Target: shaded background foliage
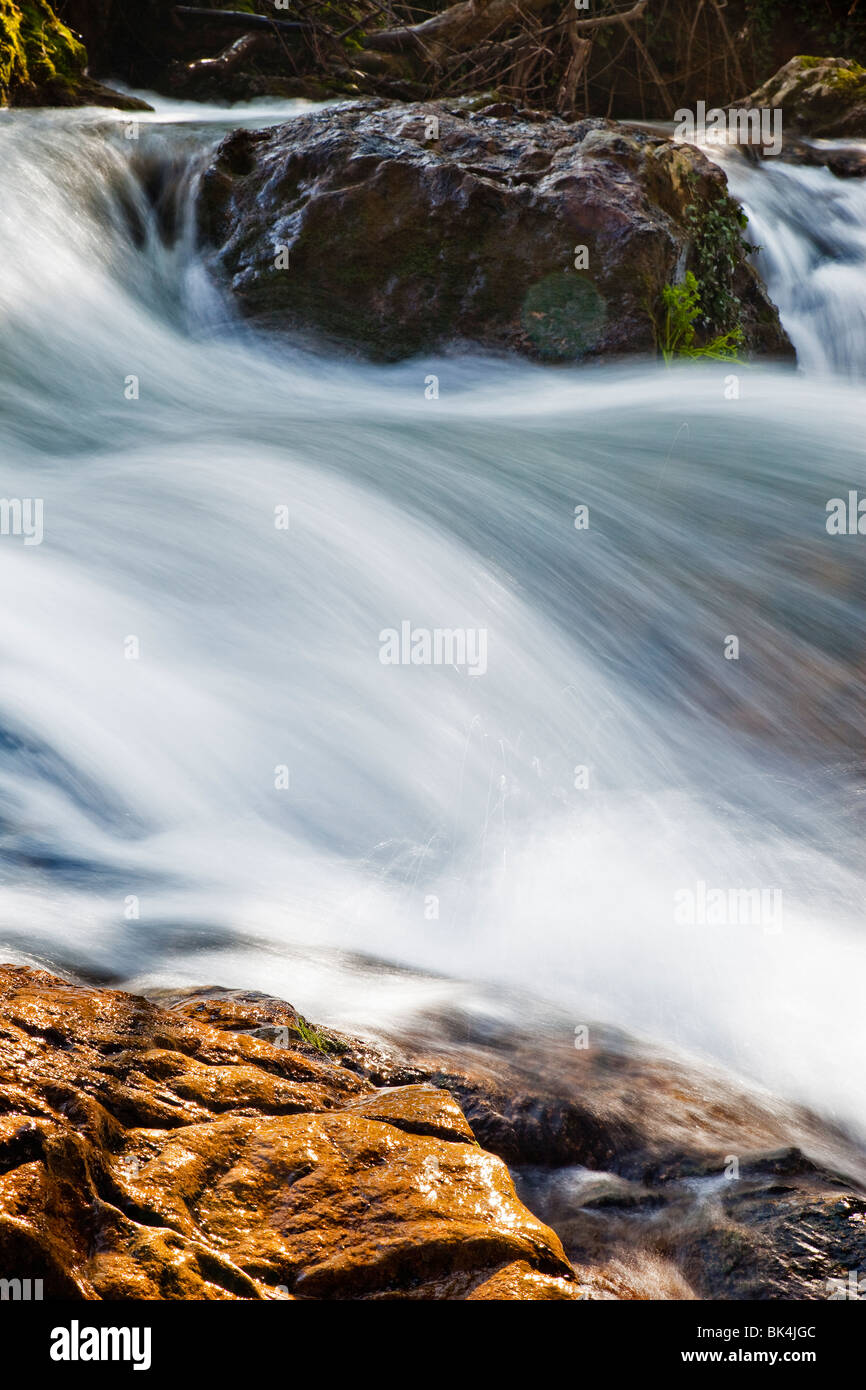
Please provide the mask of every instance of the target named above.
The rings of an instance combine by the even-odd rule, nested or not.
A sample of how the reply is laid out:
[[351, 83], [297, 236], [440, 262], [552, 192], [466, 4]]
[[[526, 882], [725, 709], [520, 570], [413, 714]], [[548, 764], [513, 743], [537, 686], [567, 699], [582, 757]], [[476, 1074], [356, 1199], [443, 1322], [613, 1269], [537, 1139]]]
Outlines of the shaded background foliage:
[[[419, 45], [402, 52], [382, 52], [381, 33], [417, 23], [448, 7], [428, 0], [420, 5], [402, 0], [293, 0], [291, 10], [276, 10], [272, 0], [199, 0], [200, 9], [214, 9], [215, 21], [180, 19], [169, 0], [56, 0], [56, 13], [85, 38], [93, 74], [159, 90], [201, 95], [194, 83], [224, 81], [227, 100], [270, 89], [315, 93], [317, 82], [332, 90], [414, 98], [480, 92], [567, 114], [668, 119], [676, 108], [703, 99], [715, 105], [743, 97], [797, 52], [866, 58], [866, 1], [856, 0], [648, 0], [643, 16], [631, 23], [618, 23], [577, 36], [573, 22], [630, 11], [634, 0], [591, 0], [590, 9], [578, 11], [564, 1], [514, 0], [496, 31], [464, 50], [458, 41], [434, 60]], [[266, 33], [220, 67], [186, 74], [185, 67], [231, 49], [242, 30], [226, 27], [217, 16], [221, 7], [301, 22], [298, 32]]]

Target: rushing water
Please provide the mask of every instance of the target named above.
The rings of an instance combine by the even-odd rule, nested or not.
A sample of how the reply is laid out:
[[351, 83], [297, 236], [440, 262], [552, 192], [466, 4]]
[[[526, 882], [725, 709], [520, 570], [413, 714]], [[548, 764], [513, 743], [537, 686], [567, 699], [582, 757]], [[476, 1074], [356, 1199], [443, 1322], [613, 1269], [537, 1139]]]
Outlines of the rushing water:
[[[864, 537], [827, 535], [826, 501], [866, 487], [861, 377], [866, 363], [866, 183], [841, 183], [822, 170], [731, 168], [751, 213], [770, 282], [803, 355], [803, 372], [743, 368], [736, 400], [725, 367], [667, 372], [653, 365], [563, 370], [452, 356], [381, 369], [258, 344], [232, 317], [197, 263], [189, 213], [200, 156], [239, 113], [165, 106], [129, 141], [124, 121], [96, 113], [7, 113], [0, 120], [0, 449], [3, 497], [44, 500], [44, 541], [0, 536], [0, 790], [3, 954], [102, 981], [215, 983], [269, 989], [325, 1022], [373, 1028], [447, 1000], [506, 1015], [532, 994], [567, 1028], [595, 1017], [716, 1059], [782, 1093], [866, 1128], [863, 905]], [[379, 633], [403, 623], [487, 633], [487, 669], [381, 664]], [[697, 887], [764, 892], [756, 921], [688, 924], [676, 910]], [[286, 106], [245, 112], [248, 123], [287, 117]], [[425, 398], [428, 375], [439, 376], [439, 399]], [[589, 529], [574, 526], [578, 506], [589, 507]]]
[[796, 346], [801, 367], [809, 374], [830, 372], [862, 378], [866, 369], [866, 179], [834, 177], [821, 167], [806, 167], [770, 160], [754, 166], [732, 150], [723, 161], [733, 190], [750, 215], [749, 239], [761, 247], [757, 262]]

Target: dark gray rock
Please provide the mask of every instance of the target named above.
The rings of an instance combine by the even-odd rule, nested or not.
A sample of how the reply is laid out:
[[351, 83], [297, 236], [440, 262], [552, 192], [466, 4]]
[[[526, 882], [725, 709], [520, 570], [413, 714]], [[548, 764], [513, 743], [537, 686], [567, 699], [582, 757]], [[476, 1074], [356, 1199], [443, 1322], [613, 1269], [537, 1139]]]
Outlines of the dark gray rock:
[[[374, 101], [332, 107], [267, 131], [236, 131], [221, 144], [201, 183], [199, 230], [213, 273], [225, 284], [242, 314], [259, 326], [355, 348], [375, 360], [394, 360], [457, 343], [514, 351], [542, 360], [566, 361], [654, 351], [663, 289], [697, 264], [696, 226], [726, 224], [741, 252], [730, 257], [730, 238], [720, 245], [706, 299], [721, 297], [743, 330], [745, 351], [791, 356], [792, 348], [739, 237], [739, 207], [729, 198], [724, 174], [694, 148], [596, 119], [571, 124], [525, 112], [504, 113], [502, 105], [478, 111], [433, 103], [388, 105]], [[707, 338], [735, 324], [708, 321], [701, 328]], [[575, 255], [578, 247], [587, 248], [586, 269]], [[708, 265], [706, 244], [699, 264]]]

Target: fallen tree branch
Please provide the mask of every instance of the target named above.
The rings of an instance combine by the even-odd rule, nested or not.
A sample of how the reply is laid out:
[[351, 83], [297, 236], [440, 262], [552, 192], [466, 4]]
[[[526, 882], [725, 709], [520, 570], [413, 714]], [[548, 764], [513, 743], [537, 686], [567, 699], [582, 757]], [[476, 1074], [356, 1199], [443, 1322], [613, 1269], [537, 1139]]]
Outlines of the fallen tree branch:
[[189, 76], [205, 74], [215, 78], [225, 78], [234, 72], [269, 46], [267, 36], [260, 33], [248, 33], [238, 38], [227, 48], [214, 57], [205, 57], [187, 65], [186, 71]]
[[238, 11], [227, 11], [184, 6], [174, 6], [175, 14], [193, 19], [206, 20], [213, 24], [218, 24], [222, 27], [241, 28], [247, 31], [258, 29], [297, 31], [307, 27], [299, 22], [285, 21]]

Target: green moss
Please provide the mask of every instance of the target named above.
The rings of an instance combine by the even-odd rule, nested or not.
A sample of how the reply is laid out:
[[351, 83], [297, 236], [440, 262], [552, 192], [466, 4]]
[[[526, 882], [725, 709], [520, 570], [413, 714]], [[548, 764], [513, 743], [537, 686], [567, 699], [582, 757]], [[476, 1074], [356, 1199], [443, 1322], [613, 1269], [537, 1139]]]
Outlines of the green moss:
[[46, 0], [0, 0], [0, 105], [46, 99], [62, 101], [71, 99], [83, 76], [87, 58], [85, 49], [68, 28], [58, 20]]
[[786, 108], [795, 107], [801, 120], [809, 123], [812, 133], [830, 135], [846, 133], [838, 126], [851, 120], [855, 111], [866, 103], [866, 68], [851, 59], [843, 64], [840, 60], [800, 56], [792, 62], [797, 64], [790, 97], [785, 102]]
[[303, 1042], [324, 1054], [339, 1050], [332, 1039], [309, 1024], [301, 1015], [297, 1015], [293, 1023], [289, 1025], [291, 1031], [297, 1034]]
[[850, 60], [850, 66], [832, 66], [834, 60], [823, 57], [799, 55], [794, 60], [802, 71], [811, 71], [829, 62], [831, 64], [824, 75], [827, 85], [838, 90], [848, 96], [855, 94], [857, 88], [866, 87], [866, 69], [854, 60]]
[[862, 93], [866, 95], [866, 69], [859, 64], [855, 63], [849, 68], [840, 67], [832, 70], [828, 73], [828, 83], [845, 95], [846, 99], [856, 97]]

